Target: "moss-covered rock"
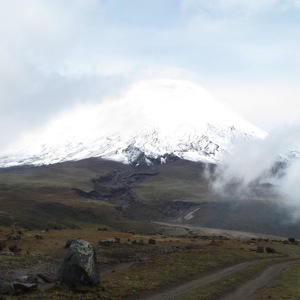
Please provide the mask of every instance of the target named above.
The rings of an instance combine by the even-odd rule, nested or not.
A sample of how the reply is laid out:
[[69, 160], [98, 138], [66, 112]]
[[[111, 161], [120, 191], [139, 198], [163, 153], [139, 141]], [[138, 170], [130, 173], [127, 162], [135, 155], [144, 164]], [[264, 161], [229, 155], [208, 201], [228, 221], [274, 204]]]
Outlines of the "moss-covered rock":
[[70, 245], [69, 250], [62, 263], [58, 271], [57, 282], [58, 284], [65, 285], [70, 287], [83, 286], [94, 286], [100, 284], [99, 270], [97, 265], [97, 261], [96, 254], [94, 247], [89, 242], [82, 240], [74, 240]]

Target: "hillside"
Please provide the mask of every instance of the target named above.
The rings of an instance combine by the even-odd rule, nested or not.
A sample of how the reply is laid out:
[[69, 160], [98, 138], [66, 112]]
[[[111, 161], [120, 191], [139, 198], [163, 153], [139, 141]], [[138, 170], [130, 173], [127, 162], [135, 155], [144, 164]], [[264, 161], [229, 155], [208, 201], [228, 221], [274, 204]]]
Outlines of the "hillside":
[[289, 212], [278, 205], [273, 200], [277, 197], [270, 186], [257, 186], [250, 195], [226, 194], [226, 196], [218, 194], [211, 188], [215, 174], [215, 165], [178, 160], [165, 164], [148, 167], [135, 167], [115, 162], [93, 158], [75, 162], [67, 162], [48, 166], [32, 167], [19, 167], [0, 169], [0, 184], [1, 188], [0, 203], [0, 224], [10, 226], [16, 223], [24, 227], [35, 228], [79, 228], [93, 226], [107, 226], [117, 229], [124, 228], [141, 231], [150, 232], [155, 228], [159, 231], [161, 226], [152, 224], [155, 222], [170, 223], [181, 226], [218, 228], [225, 230], [235, 230], [285, 236], [300, 236], [299, 225], [286, 222], [289, 218]]

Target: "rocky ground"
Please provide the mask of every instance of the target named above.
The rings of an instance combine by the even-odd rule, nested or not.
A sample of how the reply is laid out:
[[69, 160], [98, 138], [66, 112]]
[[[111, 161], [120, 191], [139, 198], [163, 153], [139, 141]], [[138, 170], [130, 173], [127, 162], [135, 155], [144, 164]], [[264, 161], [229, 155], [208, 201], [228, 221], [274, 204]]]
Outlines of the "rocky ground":
[[[0, 233], [1, 247], [0, 256], [1, 280], [6, 282], [32, 285], [32, 291], [19, 291], [15, 296], [24, 299], [51, 299], [55, 293], [57, 299], [98, 299], [147, 299], [175, 299], [174, 295], [182, 297], [188, 292], [196, 291], [201, 286], [211, 285], [229, 276], [246, 270], [251, 265], [257, 264], [257, 258], [260, 263], [265, 259], [268, 263], [262, 268], [266, 269], [271, 265], [279, 265], [280, 259], [285, 260], [294, 259], [300, 256], [300, 248], [296, 242], [278, 239], [273, 241], [269, 238], [256, 236], [245, 236], [241, 233], [239, 237], [229, 237], [217, 235], [206, 235], [164, 236], [159, 234], [145, 235], [140, 235], [133, 232], [110, 231], [106, 227], [92, 228], [81, 230], [55, 230], [41, 231], [2, 227]], [[66, 291], [59, 295], [55, 284], [58, 270], [71, 242], [77, 239], [83, 239], [89, 241], [94, 245], [97, 255], [97, 264], [100, 270], [100, 289], [92, 290], [82, 290], [70, 292]], [[276, 250], [269, 252], [258, 253], [261, 247]], [[265, 275], [265, 279], [272, 278], [266, 283], [275, 282], [275, 278]], [[278, 275], [290, 262], [276, 270]], [[209, 275], [210, 281], [206, 281]], [[233, 291], [229, 289], [228, 293]]]

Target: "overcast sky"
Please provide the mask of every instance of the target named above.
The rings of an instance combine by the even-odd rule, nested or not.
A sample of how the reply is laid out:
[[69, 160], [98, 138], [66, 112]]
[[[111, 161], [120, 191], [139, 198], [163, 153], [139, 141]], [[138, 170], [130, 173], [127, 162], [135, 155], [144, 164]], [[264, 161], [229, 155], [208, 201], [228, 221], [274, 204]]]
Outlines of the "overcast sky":
[[164, 77], [189, 79], [199, 84], [240, 115], [261, 128], [268, 131], [285, 123], [297, 123], [300, 118], [300, 0], [28, 0], [0, 0], [0, 149], [16, 140], [23, 132], [40, 127], [58, 114], [80, 103], [98, 102], [106, 98], [113, 98], [130, 84], [141, 79], [156, 77]]

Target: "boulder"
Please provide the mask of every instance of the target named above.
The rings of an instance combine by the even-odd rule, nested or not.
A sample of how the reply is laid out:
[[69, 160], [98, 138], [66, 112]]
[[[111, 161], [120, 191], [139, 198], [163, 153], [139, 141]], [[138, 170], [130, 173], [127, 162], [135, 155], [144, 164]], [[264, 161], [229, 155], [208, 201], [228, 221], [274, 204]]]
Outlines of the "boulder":
[[76, 240], [70, 244], [69, 250], [62, 263], [58, 271], [57, 278], [57, 283], [61, 285], [65, 285], [69, 287], [86, 286], [94, 286], [99, 284], [100, 282], [99, 272], [98, 268], [97, 263], [96, 253], [94, 248], [88, 241], [80, 240]]
[[0, 295], [18, 295], [24, 293], [30, 292], [36, 289], [37, 288], [37, 284], [28, 284], [17, 282], [12, 282], [12, 283], [4, 281], [0, 281]]
[[71, 239], [67, 241], [65, 245], [65, 248], [69, 248], [71, 244], [75, 241], [77, 241], [75, 239]]

